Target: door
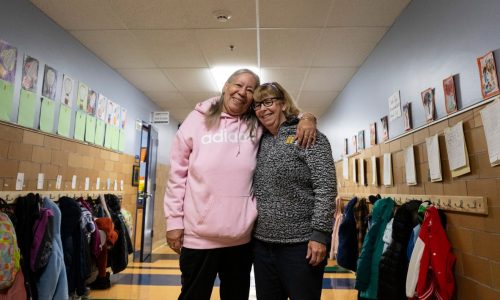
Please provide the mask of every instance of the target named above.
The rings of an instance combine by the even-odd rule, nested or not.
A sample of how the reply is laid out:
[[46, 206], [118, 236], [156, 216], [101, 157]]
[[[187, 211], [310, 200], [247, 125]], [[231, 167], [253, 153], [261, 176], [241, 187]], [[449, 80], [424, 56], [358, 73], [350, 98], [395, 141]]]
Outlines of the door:
[[154, 221], [154, 205], [156, 185], [156, 167], [157, 161], [158, 133], [151, 125], [143, 123], [141, 132], [140, 157], [139, 185], [138, 187], [136, 211], [136, 222], [137, 226], [136, 233], [134, 238], [136, 251], [134, 253], [134, 261], [151, 261], [151, 257], [154, 229], [153, 231]]

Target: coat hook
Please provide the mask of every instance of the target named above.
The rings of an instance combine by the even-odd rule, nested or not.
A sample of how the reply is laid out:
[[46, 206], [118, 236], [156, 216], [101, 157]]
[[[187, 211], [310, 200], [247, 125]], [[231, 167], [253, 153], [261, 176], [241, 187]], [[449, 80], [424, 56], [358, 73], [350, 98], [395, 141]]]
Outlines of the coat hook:
[[460, 200], [460, 204], [458, 206], [457, 203], [454, 203], [454, 206], [458, 208], [463, 208], [463, 200]]
[[472, 209], [477, 208], [477, 204], [476, 200], [473, 200], [473, 205], [470, 205], [468, 202], [467, 207]]

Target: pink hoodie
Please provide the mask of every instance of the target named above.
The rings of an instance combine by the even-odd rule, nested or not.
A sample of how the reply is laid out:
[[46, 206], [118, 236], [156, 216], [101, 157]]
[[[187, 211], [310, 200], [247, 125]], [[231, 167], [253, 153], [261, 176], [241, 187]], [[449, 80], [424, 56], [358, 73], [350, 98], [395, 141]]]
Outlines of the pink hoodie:
[[208, 131], [205, 125], [205, 114], [212, 103], [219, 97], [210, 99], [198, 104], [195, 109], [189, 114], [176, 134], [171, 153], [171, 165], [169, 178], [164, 200], [164, 208], [167, 224], [167, 230], [184, 229], [184, 247], [195, 249], [210, 249], [241, 245], [250, 241], [253, 225], [257, 215], [256, 205], [252, 190], [252, 180], [256, 164], [256, 156], [262, 131], [259, 127], [256, 137], [250, 138], [246, 123], [237, 118], [222, 112], [219, 126]]

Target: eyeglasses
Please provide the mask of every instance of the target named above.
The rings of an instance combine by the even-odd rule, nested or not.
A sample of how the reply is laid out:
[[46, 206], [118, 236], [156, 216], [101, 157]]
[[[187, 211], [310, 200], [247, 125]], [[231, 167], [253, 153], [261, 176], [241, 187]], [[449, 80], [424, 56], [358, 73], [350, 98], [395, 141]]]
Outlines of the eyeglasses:
[[262, 107], [260, 106], [268, 107], [272, 106], [275, 100], [281, 100], [280, 98], [274, 97], [272, 98], [267, 98], [260, 102], [254, 102], [252, 105], [253, 109], [256, 111], [260, 109]]

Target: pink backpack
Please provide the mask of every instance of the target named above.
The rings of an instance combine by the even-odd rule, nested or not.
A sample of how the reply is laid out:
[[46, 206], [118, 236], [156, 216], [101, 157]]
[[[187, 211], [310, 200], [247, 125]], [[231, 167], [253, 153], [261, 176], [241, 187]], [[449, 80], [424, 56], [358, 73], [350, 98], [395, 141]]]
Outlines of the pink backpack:
[[18, 247], [16, 233], [13, 225], [9, 217], [0, 211], [0, 282], [0, 290], [8, 289], [13, 284], [20, 267], [20, 251]]

